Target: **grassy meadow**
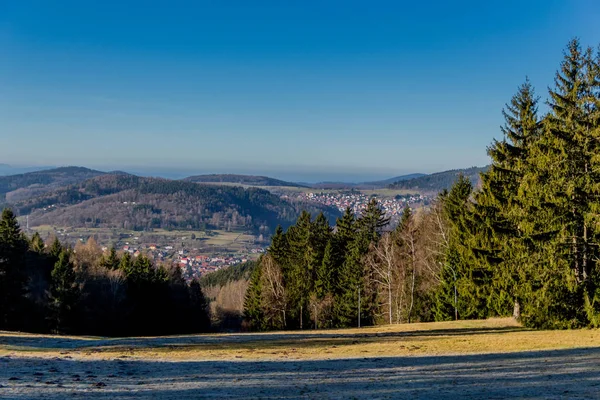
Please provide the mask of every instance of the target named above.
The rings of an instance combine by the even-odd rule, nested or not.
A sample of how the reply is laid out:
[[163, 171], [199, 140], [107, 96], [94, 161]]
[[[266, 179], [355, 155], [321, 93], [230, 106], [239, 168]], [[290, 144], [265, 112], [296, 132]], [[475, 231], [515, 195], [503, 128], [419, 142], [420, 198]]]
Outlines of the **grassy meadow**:
[[215, 334], [138, 338], [107, 338], [39, 335], [4, 332], [0, 337], [0, 355], [50, 357], [65, 355], [75, 358], [111, 359], [125, 356], [146, 359], [189, 360], [231, 360], [236, 359], [257, 360], [280, 359], [310, 360], [365, 357], [395, 357], [482, 354], [600, 347], [600, 330], [580, 330], [546, 331], [525, 329], [511, 319], [497, 319], [390, 325], [354, 329], [232, 334]]

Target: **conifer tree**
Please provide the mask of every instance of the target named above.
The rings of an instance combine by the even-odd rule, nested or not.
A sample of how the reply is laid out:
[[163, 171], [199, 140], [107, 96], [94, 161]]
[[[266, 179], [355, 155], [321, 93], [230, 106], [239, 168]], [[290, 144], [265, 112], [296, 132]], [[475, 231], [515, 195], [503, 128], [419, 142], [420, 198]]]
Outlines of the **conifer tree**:
[[287, 291], [287, 298], [290, 309], [288, 315], [288, 323], [295, 327], [303, 328], [304, 321], [308, 321], [309, 310], [307, 306], [312, 288], [312, 278], [311, 263], [313, 259], [312, 249], [310, 247], [310, 232], [312, 227], [311, 216], [307, 211], [303, 211], [299, 217], [295, 225], [289, 228], [286, 234], [289, 246], [288, 262], [282, 267], [284, 279]]
[[597, 258], [598, 249], [593, 231], [594, 205], [599, 201], [593, 190], [595, 183], [599, 181], [597, 169], [592, 168], [593, 161], [600, 148], [598, 142], [593, 139], [591, 124], [593, 113], [589, 107], [589, 94], [593, 92], [592, 85], [586, 77], [590, 66], [578, 40], [574, 39], [568, 44], [563, 61], [556, 75], [554, 88], [550, 90], [549, 113], [544, 120], [544, 130], [536, 144], [532, 147], [530, 157], [531, 171], [523, 180], [522, 186], [528, 190], [524, 207], [523, 229], [532, 250], [521, 280], [525, 299], [521, 312], [522, 321], [528, 326], [545, 327], [575, 327], [586, 323], [583, 304], [586, 297], [585, 291], [592, 268], [592, 260]]
[[114, 245], [109, 251], [108, 255], [104, 255], [101, 260], [100, 265], [105, 268], [110, 270], [114, 270], [119, 269], [120, 261], [115, 248], [114, 249]]
[[69, 332], [75, 329], [75, 318], [77, 303], [79, 299], [80, 291], [79, 287], [76, 281], [76, 275], [68, 252], [63, 250], [59, 255], [51, 274], [52, 280], [50, 294], [51, 296], [50, 305], [52, 313], [52, 321], [55, 331], [61, 333]]
[[35, 252], [39, 254], [43, 253], [45, 249], [45, 244], [38, 232], [35, 232], [32, 237], [30, 243], [30, 249]]
[[198, 280], [194, 278], [190, 283], [189, 288], [189, 302], [191, 311], [192, 321], [191, 326], [194, 332], [206, 331], [210, 326], [209, 304], [205, 297]]
[[245, 295], [244, 308], [244, 319], [248, 324], [248, 328], [252, 330], [260, 331], [265, 329], [264, 313], [262, 307], [262, 287], [261, 283], [262, 281], [261, 260], [259, 260], [250, 277], [249, 284]]
[[121, 258], [119, 264], [119, 270], [123, 271], [124, 272], [126, 276], [128, 276], [132, 273], [133, 267], [133, 262], [131, 256], [129, 252], [125, 252]]
[[[592, 142], [597, 143], [600, 141], [600, 45], [595, 52], [591, 48], [586, 52], [585, 61], [587, 69], [585, 77], [587, 84], [587, 90], [584, 94], [584, 106], [588, 115], [586, 122], [586, 129], [590, 136]], [[595, 261], [596, 265], [591, 268], [590, 276], [586, 284], [584, 302], [587, 317], [590, 326], [596, 327], [600, 327], [600, 269]], [[591, 229], [590, 236], [591, 245], [598, 251], [598, 244], [600, 240], [600, 181], [595, 175], [590, 187], [590, 195], [591, 199], [588, 220]], [[600, 170], [600, 153], [597, 152], [590, 157], [590, 171], [596, 171]]]
[[[373, 292], [366, 292], [365, 287], [365, 271], [364, 258], [368, 251], [371, 243], [376, 243], [379, 238], [381, 229], [389, 222], [378, 205], [376, 199], [372, 199], [355, 224], [350, 225], [355, 228], [351, 241], [345, 244], [345, 256], [338, 273], [334, 302], [334, 316], [336, 326], [343, 327], [360, 325], [368, 325], [373, 323], [374, 319], [373, 311], [376, 306], [376, 300]], [[338, 226], [338, 232], [343, 235], [353, 231], [340, 231]], [[366, 297], [365, 293], [371, 293], [372, 297]], [[342, 220], [347, 217], [345, 214]]]
[[367, 205], [366, 209], [362, 213], [358, 223], [358, 228], [362, 231], [365, 236], [365, 239], [375, 242], [378, 240], [382, 229], [389, 224], [390, 219], [385, 217], [383, 210], [379, 206], [376, 198], [372, 198]]
[[537, 116], [537, 99], [528, 79], [519, 89], [517, 93], [503, 111], [505, 123], [501, 128], [505, 138], [501, 141], [495, 140], [487, 150], [492, 162], [490, 168], [481, 174], [482, 186], [474, 195], [474, 218], [477, 222], [477, 229], [474, 233], [473, 246], [481, 269], [492, 278], [490, 292], [488, 299], [488, 308], [498, 315], [509, 315], [512, 311], [518, 318], [520, 292], [521, 288], [519, 274], [531, 257], [525, 234], [523, 220], [526, 216], [523, 212], [528, 202], [527, 197], [530, 191], [520, 188], [531, 168], [530, 161], [531, 148], [539, 141], [541, 133], [541, 123]]
[[16, 319], [17, 311], [22, 302], [22, 297], [25, 291], [25, 253], [28, 247], [27, 242], [22, 233], [14, 213], [9, 209], [4, 209], [0, 221], [0, 329], [9, 329], [13, 327], [13, 323]]
[[328, 240], [324, 250], [322, 261], [316, 268], [316, 277], [314, 286], [317, 299], [321, 299], [332, 291], [332, 274], [335, 268], [335, 261], [333, 251], [333, 240]]
[[460, 175], [450, 191], [441, 195], [444, 218], [449, 227], [449, 242], [442, 259], [441, 284], [436, 293], [436, 300], [434, 309], [436, 320], [449, 320], [455, 317], [455, 307], [458, 311], [458, 317], [462, 319], [475, 318], [483, 318], [487, 316], [486, 294], [486, 288], [481, 281], [481, 273], [472, 267], [476, 264], [471, 245], [472, 233], [477, 230], [473, 225], [471, 203], [472, 185], [466, 177]]
[[59, 239], [55, 236], [48, 250], [48, 253], [51, 259], [55, 262], [59, 259], [61, 253], [63, 252], [64, 248]]
[[327, 220], [323, 213], [320, 213], [315, 219], [311, 225], [310, 230], [308, 254], [309, 272], [311, 275], [310, 279], [315, 283], [318, 279], [319, 269], [321, 269], [323, 265], [323, 260], [325, 253], [325, 249], [330, 240], [331, 234], [331, 229]]
[[278, 263], [283, 264], [288, 254], [288, 247], [287, 238], [285, 234], [281, 225], [278, 225], [272, 238], [271, 243], [268, 249], [269, 254], [275, 259]]

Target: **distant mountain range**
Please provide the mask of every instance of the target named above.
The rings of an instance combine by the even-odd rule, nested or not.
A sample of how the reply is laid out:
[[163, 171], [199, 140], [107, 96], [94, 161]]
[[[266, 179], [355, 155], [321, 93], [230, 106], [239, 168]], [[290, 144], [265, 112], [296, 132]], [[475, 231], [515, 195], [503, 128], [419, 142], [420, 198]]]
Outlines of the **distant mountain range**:
[[[336, 208], [306, 202], [301, 202], [251, 186], [274, 187], [307, 187], [303, 185], [262, 176], [224, 174], [191, 176], [181, 180], [141, 177], [123, 172], [106, 172], [80, 167], [63, 167], [0, 177], [0, 209], [8, 205], [20, 215], [28, 215], [31, 226], [46, 224], [77, 227], [104, 227], [143, 230], [156, 228], [175, 229], [246, 229], [271, 233], [277, 225], [289, 226], [304, 208], [314, 214], [323, 211], [332, 223], [340, 214]], [[315, 188], [346, 189], [364, 189], [383, 188], [400, 189], [431, 193], [450, 188], [460, 173], [467, 176], [476, 187], [479, 183], [479, 174], [489, 167], [474, 167], [429, 174], [413, 174], [400, 176], [381, 181], [351, 184], [330, 182], [310, 185]]]
[[207, 175], [200, 175], [192, 176], [182, 179], [185, 181], [197, 183], [230, 183], [251, 186], [268, 186], [291, 187], [306, 187], [306, 186], [298, 183], [288, 182], [264, 176], [243, 175], [233, 174], [209, 174]]
[[0, 176], [20, 174], [37, 171], [55, 168], [50, 166], [44, 167], [46, 166], [30, 167], [20, 167], [14, 166], [7, 164], [0, 163]]
[[372, 182], [367, 182], [363, 183], [363, 185], [370, 186], [385, 186], [401, 181], [405, 181], [421, 177], [426, 176], [426, 174], [418, 173], [412, 173], [414, 174], [410, 174], [399, 176], [392, 178], [384, 180]]
[[307, 210], [314, 215], [322, 211], [332, 223], [340, 214], [336, 208], [316, 204], [283, 199], [263, 189], [195, 183], [187, 181], [140, 177], [124, 173], [107, 173], [80, 167], [67, 167], [0, 178], [0, 206], [10, 206], [20, 215], [28, 215], [30, 226], [45, 225], [94, 228], [98, 227], [134, 230], [163, 229], [240, 229], [266, 233], [273, 232], [277, 225], [288, 226], [295, 221], [302, 210]]
[[12, 203], [46, 193], [60, 187], [81, 182], [88, 179], [105, 174], [105, 172], [98, 171], [82, 167], [62, 167], [51, 169], [5, 176], [0, 176], [0, 204], [3, 200], [6, 202]]
[[403, 189], [428, 192], [438, 192], [451, 187], [458, 177], [461, 174], [468, 178], [475, 187], [479, 185], [480, 181], [480, 173], [487, 171], [489, 166], [483, 167], [474, 167], [463, 169], [456, 169], [422, 176], [406, 180], [399, 180], [389, 185], [390, 188], [395, 189]]
[[359, 183], [337, 182], [321, 182], [314, 184], [310, 185], [310, 187], [318, 189], [336, 189], [340, 190], [347, 189], [380, 189], [385, 188], [392, 184], [396, 182], [408, 180], [424, 176], [427, 174], [417, 173], [402, 175], [396, 177], [378, 181], [366, 182]]

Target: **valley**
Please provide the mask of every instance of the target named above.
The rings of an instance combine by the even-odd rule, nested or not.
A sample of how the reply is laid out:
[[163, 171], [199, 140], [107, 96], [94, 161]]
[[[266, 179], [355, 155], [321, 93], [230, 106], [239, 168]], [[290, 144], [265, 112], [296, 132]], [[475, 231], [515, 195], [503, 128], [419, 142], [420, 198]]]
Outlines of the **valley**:
[[395, 226], [405, 205], [417, 209], [428, 205], [435, 195], [435, 190], [426, 191], [391, 187], [392, 182], [423, 178], [424, 174], [401, 176], [383, 181], [360, 184], [333, 185], [322, 183], [310, 186], [261, 176], [221, 174], [191, 176], [181, 180], [142, 177], [122, 172], [105, 172], [79, 167], [63, 167], [0, 177], [0, 206], [14, 208], [22, 227], [26, 228], [29, 235], [37, 231], [46, 242], [54, 237], [71, 246], [86, 242], [91, 238], [107, 252], [111, 247], [134, 256], [143, 254], [160, 263], [176, 264], [182, 267], [185, 277], [189, 280], [220, 269], [255, 259], [263, 253], [276, 226], [281, 225], [285, 228], [293, 223], [301, 210], [306, 209], [314, 215], [323, 211], [332, 225], [348, 206], [356, 215], [360, 215], [371, 198], [376, 198], [390, 221], [389, 230]]

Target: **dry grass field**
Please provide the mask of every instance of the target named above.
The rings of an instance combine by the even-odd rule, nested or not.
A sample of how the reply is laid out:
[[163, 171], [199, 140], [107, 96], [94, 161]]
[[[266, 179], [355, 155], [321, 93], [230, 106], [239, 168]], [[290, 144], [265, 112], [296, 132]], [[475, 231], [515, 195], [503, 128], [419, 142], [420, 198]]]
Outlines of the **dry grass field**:
[[287, 398], [433, 398], [597, 398], [600, 387], [600, 330], [538, 331], [524, 329], [509, 319], [384, 326], [358, 329], [268, 333], [222, 334], [132, 338], [106, 338], [35, 335], [4, 332], [0, 336], [0, 398], [131, 398]]

